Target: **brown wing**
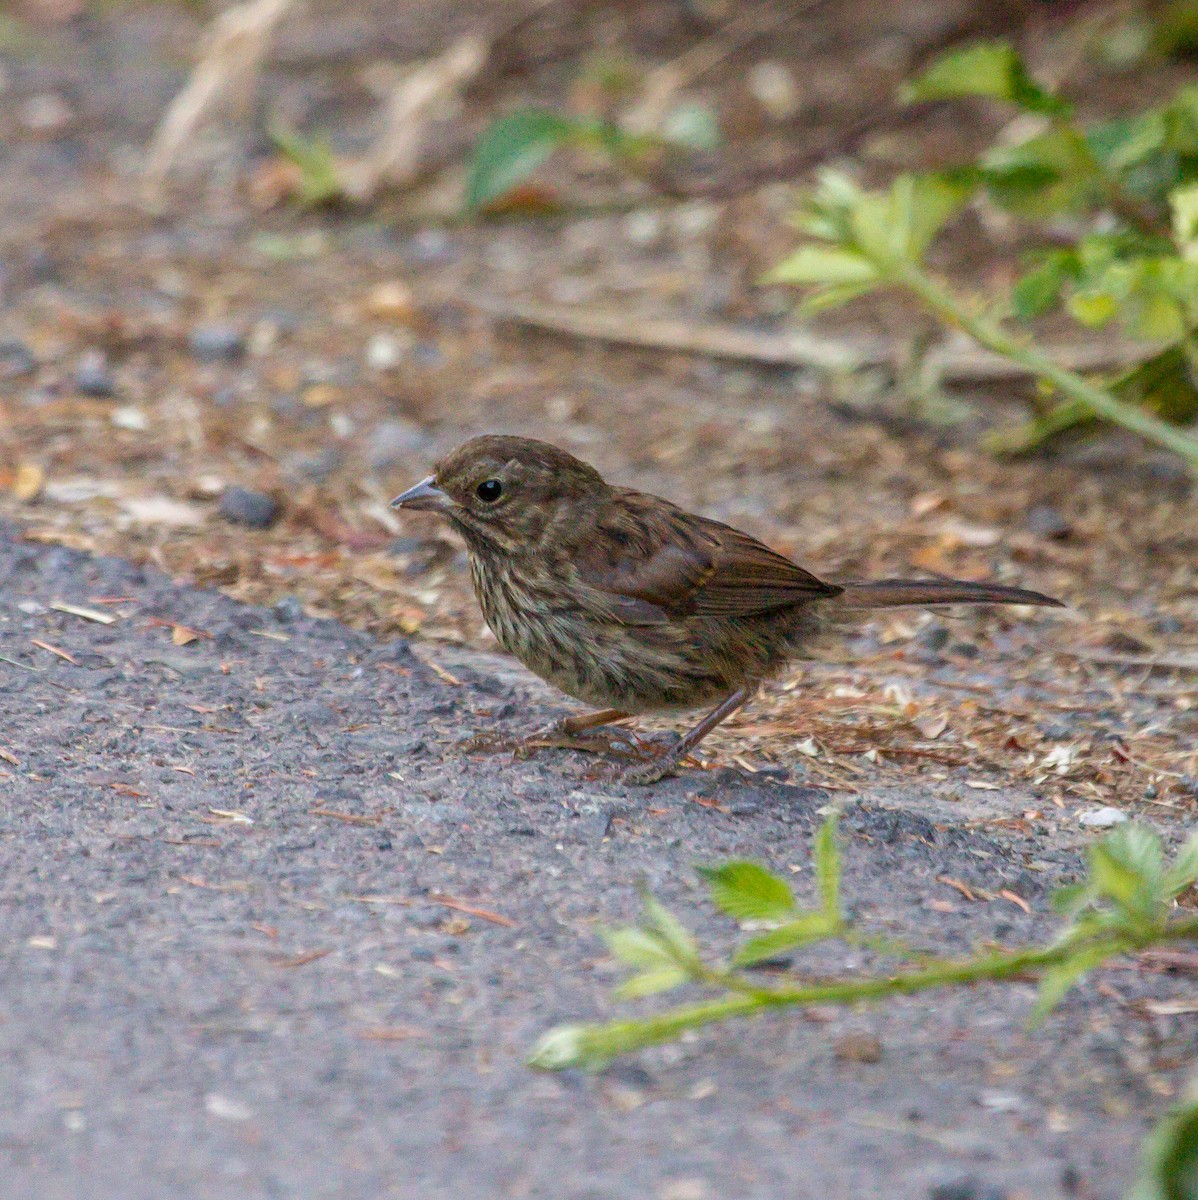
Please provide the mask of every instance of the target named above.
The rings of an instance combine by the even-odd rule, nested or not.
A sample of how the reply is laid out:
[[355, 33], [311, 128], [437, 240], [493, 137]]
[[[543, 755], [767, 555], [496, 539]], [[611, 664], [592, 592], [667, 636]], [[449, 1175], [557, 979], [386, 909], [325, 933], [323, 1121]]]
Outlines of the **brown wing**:
[[837, 594], [842, 589], [822, 581], [757, 540], [722, 523], [688, 514], [666, 501], [629, 490], [615, 489], [612, 505], [574, 559], [581, 583], [600, 592], [616, 618], [628, 624], [656, 624], [677, 616], [733, 616], [759, 613]]

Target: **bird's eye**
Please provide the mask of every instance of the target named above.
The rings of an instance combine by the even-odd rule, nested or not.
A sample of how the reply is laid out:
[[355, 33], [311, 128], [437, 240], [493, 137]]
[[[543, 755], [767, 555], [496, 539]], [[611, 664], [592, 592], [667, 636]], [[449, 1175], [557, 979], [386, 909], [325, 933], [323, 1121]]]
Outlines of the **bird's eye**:
[[498, 479], [486, 479], [476, 487], [476, 495], [483, 501], [488, 504], [496, 502], [503, 493], [503, 485]]

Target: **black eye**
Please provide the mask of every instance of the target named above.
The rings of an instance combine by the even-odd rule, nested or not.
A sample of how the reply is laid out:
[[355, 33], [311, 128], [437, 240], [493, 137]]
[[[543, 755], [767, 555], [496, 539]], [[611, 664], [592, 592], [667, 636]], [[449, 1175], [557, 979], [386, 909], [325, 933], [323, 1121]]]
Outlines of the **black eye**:
[[498, 479], [486, 479], [476, 487], [476, 495], [486, 503], [495, 503], [503, 493], [503, 485]]

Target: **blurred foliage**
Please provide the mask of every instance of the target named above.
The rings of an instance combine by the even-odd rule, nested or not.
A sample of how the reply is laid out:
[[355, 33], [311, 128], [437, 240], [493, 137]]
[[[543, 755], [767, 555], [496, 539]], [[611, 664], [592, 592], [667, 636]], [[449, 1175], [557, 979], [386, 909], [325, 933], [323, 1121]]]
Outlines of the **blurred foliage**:
[[[826, 172], [796, 219], [806, 240], [769, 278], [805, 287], [808, 312], [843, 303], [879, 287], [897, 287], [914, 294], [948, 325], [964, 329], [985, 347], [1020, 363], [1066, 400], [1027, 427], [1002, 433], [993, 444], [1003, 450], [1027, 449], [1056, 433], [1096, 417], [1115, 422], [1180, 455], [1198, 472], [1198, 440], [1172, 428], [1198, 419], [1194, 332], [1198, 324], [1198, 86], [1183, 87], [1167, 102], [1110, 120], [1083, 125], [1072, 102], [1036, 81], [1012, 45], [997, 39], [945, 53], [903, 91], [909, 103], [983, 97], [1010, 105], [1019, 113], [1020, 141], [1000, 141], [973, 161], [948, 170], [898, 178], [887, 189], [865, 191], [844, 174]], [[931, 274], [925, 256], [944, 224], [969, 202], [991, 204], [1020, 220], [1044, 241], [1008, 295], [975, 297], [956, 295]], [[1118, 324], [1127, 338], [1152, 345], [1139, 360], [1104, 380], [1087, 380], [1044, 357], [1026, 324], [1055, 308], [1092, 330]]]
[[[801, 907], [789, 883], [754, 862], [736, 861], [701, 870], [713, 904], [750, 933], [725, 958], [704, 953], [689, 929], [647, 892], [641, 924], [604, 933], [609, 950], [631, 973], [615, 994], [622, 999], [638, 999], [690, 985], [715, 993], [714, 998], [670, 1009], [656, 1016], [597, 1024], [560, 1026], [548, 1032], [534, 1049], [529, 1062], [543, 1069], [598, 1068], [619, 1055], [676, 1038], [703, 1025], [780, 1008], [834, 1003], [851, 1004], [930, 989], [1038, 976], [1040, 989], [1030, 1020], [1041, 1021], [1085, 974], [1114, 957], [1165, 942], [1198, 939], [1198, 916], [1180, 915], [1175, 900], [1198, 880], [1198, 834], [1169, 859], [1156, 833], [1135, 825], [1122, 826], [1091, 847], [1086, 878], [1058, 892], [1053, 902], [1066, 923], [1045, 945], [1016, 949], [987, 949], [964, 959], [942, 959], [860, 931], [845, 917], [841, 897], [842, 870], [835, 815], [830, 815], [816, 832], [812, 853], [818, 905]], [[752, 971], [786, 953], [829, 940], [840, 940], [907, 964], [867, 975], [810, 982], [810, 974], [785, 969], [764, 984]], [[1191, 1132], [1169, 1143], [1192, 1155]]]

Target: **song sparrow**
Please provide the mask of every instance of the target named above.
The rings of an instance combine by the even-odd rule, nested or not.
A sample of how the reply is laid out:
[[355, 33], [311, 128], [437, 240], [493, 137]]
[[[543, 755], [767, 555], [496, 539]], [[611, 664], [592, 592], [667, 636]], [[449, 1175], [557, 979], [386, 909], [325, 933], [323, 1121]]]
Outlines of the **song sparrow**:
[[836, 584], [823, 581], [742, 531], [683, 510], [662, 498], [607, 484], [593, 467], [551, 444], [518, 437], [487, 435], [466, 442], [438, 463], [434, 473], [392, 501], [392, 508], [437, 511], [462, 533], [468, 548], [474, 589], [486, 620], [502, 646], [540, 677], [600, 711], [565, 718], [550, 729], [569, 736], [640, 713], [716, 706], [667, 752], [624, 776], [631, 783], [651, 783], [667, 775], [712, 729], [747, 702], [761, 683], [806, 649], [815, 635], [842, 611], [915, 604], [1000, 603], [1059, 606], [1060, 602], [1036, 592], [1001, 585], [947, 580], [897, 580]]

